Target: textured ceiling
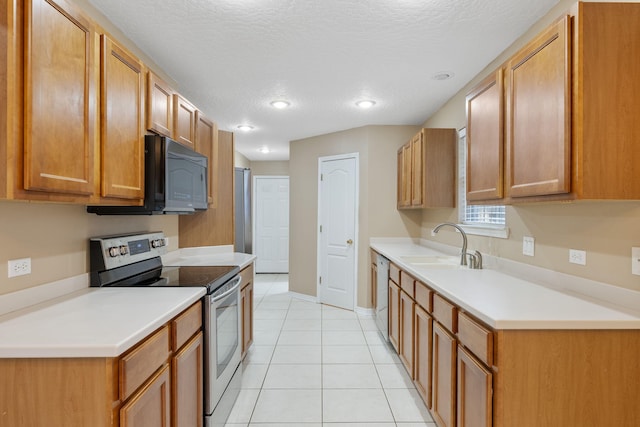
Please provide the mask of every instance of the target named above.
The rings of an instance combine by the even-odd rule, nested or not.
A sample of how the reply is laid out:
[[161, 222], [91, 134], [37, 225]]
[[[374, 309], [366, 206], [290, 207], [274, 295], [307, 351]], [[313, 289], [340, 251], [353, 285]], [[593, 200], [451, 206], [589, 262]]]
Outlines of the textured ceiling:
[[[178, 83], [178, 91], [216, 121], [220, 129], [232, 131], [236, 134], [236, 149], [251, 160], [286, 160], [289, 155], [289, 141], [371, 124], [421, 124], [554, 5], [557, 0], [161, 0], [89, 0]], [[364, 98], [376, 100], [376, 106], [367, 110], [357, 109], [353, 103]], [[275, 110], [269, 102], [286, 98], [292, 105], [284, 110]], [[431, 76], [440, 72], [453, 72], [454, 78], [444, 81], [434, 80]], [[250, 132], [242, 132], [236, 127], [244, 122], [256, 128]], [[264, 155], [257, 150], [265, 145], [272, 152]]]

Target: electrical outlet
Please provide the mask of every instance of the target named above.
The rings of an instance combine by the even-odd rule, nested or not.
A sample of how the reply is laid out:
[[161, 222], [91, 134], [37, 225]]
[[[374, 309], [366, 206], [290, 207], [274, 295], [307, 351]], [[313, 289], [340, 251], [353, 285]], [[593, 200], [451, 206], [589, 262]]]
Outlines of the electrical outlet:
[[19, 276], [31, 274], [31, 258], [22, 258], [24, 259], [10, 260], [8, 262], [8, 278]]
[[572, 263], [582, 265], [586, 265], [586, 251], [571, 249], [569, 251], [569, 262]]
[[632, 247], [631, 259], [632, 269], [632, 274], [636, 275], [640, 275], [640, 247]]
[[535, 241], [534, 237], [524, 236], [523, 239], [523, 249], [522, 251], [523, 255], [530, 256], [534, 256], [535, 252]]

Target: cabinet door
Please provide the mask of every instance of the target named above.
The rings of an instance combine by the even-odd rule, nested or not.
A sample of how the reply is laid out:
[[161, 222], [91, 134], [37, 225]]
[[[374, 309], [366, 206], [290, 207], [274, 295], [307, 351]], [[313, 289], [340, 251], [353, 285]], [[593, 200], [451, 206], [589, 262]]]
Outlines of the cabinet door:
[[101, 160], [101, 196], [129, 199], [144, 199], [144, 105], [145, 81], [142, 62], [123, 49], [105, 35], [101, 35]]
[[94, 192], [94, 167], [96, 151], [97, 77], [97, 41], [93, 23], [65, 1], [30, 0], [26, 2], [25, 53], [25, 79], [24, 168], [24, 189], [68, 194], [89, 195]]
[[120, 409], [120, 427], [169, 427], [170, 423], [170, 382], [169, 365], [167, 364], [136, 394]]
[[483, 366], [465, 349], [459, 345], [457, 360], [457, 427], [492, 427], [492, 374]]
[[432, 406], [431, 380], [432, 358], [432, 344], [433, 320], [429, 314], [422, 308], [416, 304], [415, 311], [414, 324], [415, 330], [414, 334], [415, 338], [414, 367], [414, 381], [417, 390], [428, 408]]
[[400, 288], [393, 281], [389, 280], [388, 316], [389, 340], [397, 352], [399, 352], [400, 330]]
[[504, 156], [503, 131], [503, 98], [504, 94], [503, 83], [503, 70], [499, 69], [476, 86], [466, 97], [467, 133], [466, 139], [467, 147], [467, 155], [466, 188], [468, 201], [479, 201], [500, 199], [504, 197], [503, 187], [504, 175], [503, 160]]
[[403, 291], [400, 291], [400, 347], [399, 356], [411, 378], [413, 379], [414, 349], [414, 329], [413, 325], [414, 317], [414, 308], [415, 304], [411, 297]]
[[173, 133], [173, 139], [182, 144], [193, 149], [195, 148], [196, 132], [196, 110], [195, 106], [178, 94], [174, 94], [173, 105], [173, 118], [174, 122]]
[[243, 359], [253, 340], [253, 281], [242, 289], [241, 294], [242, 318], [242, 355]]
[[411, 156], [410, 158], [411, 149], [410, 142], [399, 149], [397, 155], [397, 205], [398, 209], [410, 207], [411, 203]]
[[172, 427], [202, 427], [203, 421], [203, 336], [201, 331], [186, 344], [182, 348], [172, 359], [172, 381], [171, 385]]
[[452, 427], [455, 425], [456, 409], [456, 342], [454, 337], [442, 326], [438, 322], [434, 322], [433, 327], [433, 350], [432, 391], [433, 395], [432, 400], [432, 413], [436, 421], [440, 427]]
[[570, 17], [566, 17], [534, 40], [511, 59], [507, 65], [508, 111], [507, 130], [508, 151], [508, 180], [509, 196], [514, 197], [537, 196], [566, 193], [570, 192], [571, 154], [571, 44]]
[[416, 207], [422, 206], [424, 202], [424, 184], [425, 180], [424, 173], [424, 142], [422, 136], [422, 131], [413, 137], [411, 141], [411, 202], [411, 206]]
[[151, 72], [148, 72], [147, 95], [147, 129], [160, 135], [166, 136], [171, 138], [173, 133], [173, 96], [174, 92], [172, 88], [158, 76]]
[[201, 154], [205, 155], [208, 160], [208, 205], [213, 208], [217, 207], [218, 180], [217, 177], [218, 142], [218, 135], [217, 124], [205, 117], [200, 111], [196, 111], [196, 129], [195, 150]]

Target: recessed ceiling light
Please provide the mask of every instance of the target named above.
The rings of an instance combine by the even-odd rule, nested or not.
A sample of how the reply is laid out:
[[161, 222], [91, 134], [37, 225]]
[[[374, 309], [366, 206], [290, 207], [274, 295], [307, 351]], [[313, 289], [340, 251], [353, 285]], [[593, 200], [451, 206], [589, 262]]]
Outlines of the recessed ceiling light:
[[283, 109], [289, 107], [291, 104], [287, 101], [281, 100], [271, 101], [270, 105], [278, 109]]
[[254, 129], [254, 127], [250, 125], [246, 124], [242, 124], [242, 125], [237, 126], [238, 129], [244, 131], [250, 131]]
[[452, 72], [446, 71], [442, 72], [439, 72], [434, 74], [431, 78], [434, 80], [446, 80], [450, 79], [456, 75]]
[[366, 109], [370, 108], [376, 104], [376, 102], [372, 100], [362, 100], [356, 102], [356, 106], [357, 106], [360, 108]]
[[270, 149], [268, 147], [264, 146], [257, 150], [260, 152], [264, 154], [266, 154], [270, 152]]

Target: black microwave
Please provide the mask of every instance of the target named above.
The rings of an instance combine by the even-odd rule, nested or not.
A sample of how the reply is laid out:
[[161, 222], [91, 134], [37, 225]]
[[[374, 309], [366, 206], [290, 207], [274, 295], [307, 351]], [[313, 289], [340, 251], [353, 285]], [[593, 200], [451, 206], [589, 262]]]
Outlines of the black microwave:
[[143, 206], [87, 206], [87, 212], [102, 215], [141, 215], [164, 214], [190, 214], [200, 210], [206, 210], [208, 197], [207, 186], [208, 178], [208, 161], [206, 157], [167, 137], [156, 135], [145, 135], [145, 194]]

